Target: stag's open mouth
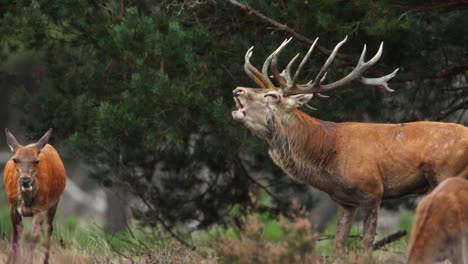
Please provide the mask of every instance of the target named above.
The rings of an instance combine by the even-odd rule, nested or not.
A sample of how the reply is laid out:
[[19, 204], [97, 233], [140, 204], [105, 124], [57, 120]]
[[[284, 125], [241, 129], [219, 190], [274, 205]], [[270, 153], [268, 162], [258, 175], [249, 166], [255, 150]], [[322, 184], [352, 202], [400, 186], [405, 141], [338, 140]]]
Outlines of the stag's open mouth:
[[237, 106], [238, 110], [232, 112], [233, 118], [236, 119], [241, 119], [246, 116], [246, 107], [242, 104], [240, 98], [239, 100], [238, 96], [234, 96], [234, 99], [236, 103], [236, 108]]
[[241, 103], [240, 99], [236, 96], [237, 97], [234, 97], [238, 110], [244, 112], [245, 115], [245, 106]]

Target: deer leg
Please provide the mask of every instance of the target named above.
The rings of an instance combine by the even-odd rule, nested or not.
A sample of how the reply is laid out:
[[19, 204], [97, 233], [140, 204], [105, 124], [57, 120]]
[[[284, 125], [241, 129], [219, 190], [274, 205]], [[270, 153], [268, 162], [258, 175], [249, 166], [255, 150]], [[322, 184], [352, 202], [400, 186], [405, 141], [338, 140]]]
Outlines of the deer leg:
[[463, 250], [461, 242], [460, 244], [456, 246], [454, 250], [449, 255], [448, 260], [453, 264], [463, 264], [465, 263], [463, 258]]
[[47, 264], [49, 259], [49, 254], [51, 241], [51, 237], [53, 230], [53, 221], [55, 216], [58, 203], [57, 204], [50, 208], [47, 213], [47, 219], [46, 232], [46, 236], [45, 253], [44, 264]]
[[43, 220], [44, 218], [44, 212], [41, 212], [34, 214], [32, 222], [31, 235], [31, 242], [29, 248], [29, 256], [27, 260], [31, 263], [32, 263], [35, 248], [39, 240], [41, 232]]
[[19, 248], [19, 240], [23, 230], [22, 217], [14, 206], [10, 205], [10, 217], [12, 222], [13, 236], [11, 244], [11, 248], [12, 252], [13, 262], [15, 262], [18, 254]]
[[348, 236], [351, 229], [356, 211], [357, 207], [351, 207], [339, 205], [338, 212], [338, 222], [336, 238], [335, 244], [336, 254], [340, 254], [344, 253], [345, 245]]
[[374, 236], [375, 238], [378, 216], [380, 204], [380, 200], [375, 199], [368, 202], [363, 205], [364, 220], [363, 231], [363, 240], [365, 253], [368, 255], [371, 255], [373, 248]]

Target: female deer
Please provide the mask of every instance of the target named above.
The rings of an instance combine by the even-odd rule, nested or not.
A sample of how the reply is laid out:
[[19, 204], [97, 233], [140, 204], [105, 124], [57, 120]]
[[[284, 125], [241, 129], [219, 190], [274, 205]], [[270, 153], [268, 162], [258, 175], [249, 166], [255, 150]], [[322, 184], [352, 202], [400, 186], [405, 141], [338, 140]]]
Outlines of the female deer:
[[453, 264], [460, 263], [464, 263], [468, 264], [468, 180], [460, 178], [450, 178], [443, 182], [419, 203], [417, 208], [416, 219], [412, 231], [409, 250], [408, 264], [428, 264], [440, 262], [448, 259]]
[[46, 229], [47, 235], [45, 245], [46, 249], [44, 263], [48, 263], [50, 244], [50, 239], [53, 229], [52, 224], [61, 195], [65, 189], [66, 181], [66, 173], [62, 162], [58, 153], [51, 145], [47, 144], [52, 130], [50, 128], [38, 142], [24, 146], [20, 145], [16, 139], [10, 131], [6, 129], [6, 136], [8, 144], [14, 154], [10, 160], [6, 164], [4, 172], [4, 178], [10, 209], [10, 215], [13, 227], [12, 252], [13, 261], [15, 262], [18, 256], [20, 236], [23, 230], [22, 217], [33, 217], [31, 234], [32, 241], [28, 249], [28, 253], [27, 262], [32, 263], [34, 250], [39, 238], [41, 232], [43, 220], [47, 215], [47, 222]]

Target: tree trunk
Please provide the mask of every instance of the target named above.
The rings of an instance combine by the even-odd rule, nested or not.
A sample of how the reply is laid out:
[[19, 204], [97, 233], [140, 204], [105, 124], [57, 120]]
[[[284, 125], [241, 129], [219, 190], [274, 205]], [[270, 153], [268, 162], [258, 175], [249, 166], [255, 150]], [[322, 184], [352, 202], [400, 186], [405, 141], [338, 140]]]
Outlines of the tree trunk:
[[106, 189], [107, 206], [105, 214], [104, 225], [104, 229], [106, 233], [111, 234], [115, 234], [123, 231], [127, 228], [128, 224], [128, 217], [129, 213], [128, 211], [129, 207], [128, 202], [129, 198], [127, 193], [121, 189], [116, 187]]

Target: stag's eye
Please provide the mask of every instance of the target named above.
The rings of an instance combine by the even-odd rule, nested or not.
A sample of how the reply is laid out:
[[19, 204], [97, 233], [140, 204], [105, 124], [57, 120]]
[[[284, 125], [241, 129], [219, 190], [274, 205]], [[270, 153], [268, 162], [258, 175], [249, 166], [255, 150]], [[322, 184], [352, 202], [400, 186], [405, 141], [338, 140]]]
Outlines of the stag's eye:
[[12, 159], [14, 163], [18, 163], [18, 160], [15, 158]]
[[270, 97], [275, 100], [276, 100], [280, 97], [276, 94], [273, 93], [269, 93], [264, 96], [265, 98]]
[[35, 161], [34, 159], [34, 164], [37, 165], [39, 164], [39, 160], [37, 158]]

